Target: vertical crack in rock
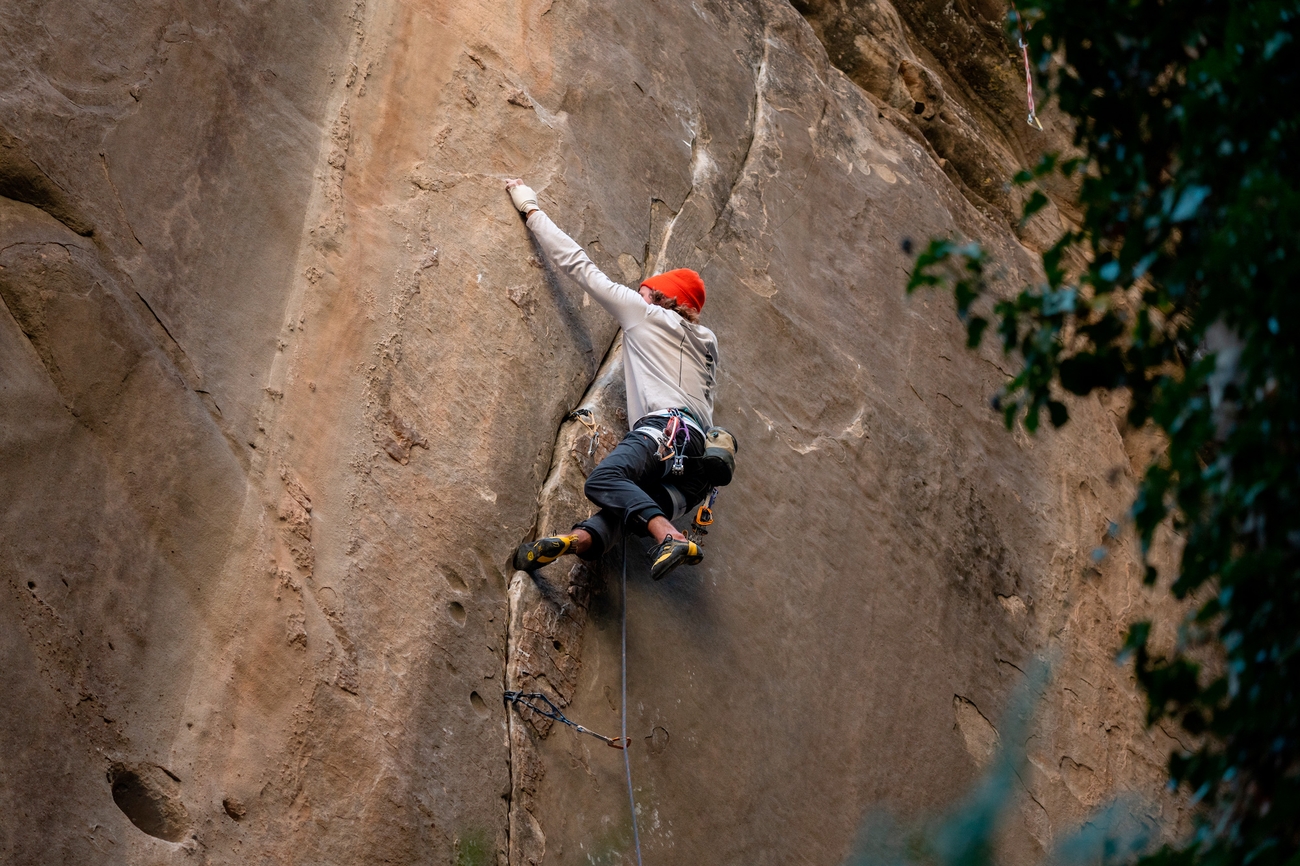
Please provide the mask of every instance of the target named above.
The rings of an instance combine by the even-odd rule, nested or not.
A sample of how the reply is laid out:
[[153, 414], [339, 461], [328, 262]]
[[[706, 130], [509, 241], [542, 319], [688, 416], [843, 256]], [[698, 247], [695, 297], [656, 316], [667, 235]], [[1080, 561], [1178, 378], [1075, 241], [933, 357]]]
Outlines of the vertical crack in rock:
[[[600, 590], [598, 564], [566, 558], [533, 574], [517, 570], [509, 583], [505, 682], [507, 691], [542, 692], [563, 709], [572, 701], [580, 673], [583, 636], [590, 601]], [[536, 532], [538, 537], [564, 531], [593, 512], [583, 492], [586, 477], [608, 455], [627, 432], [626, 399], [622, 362], [622, 335], [620, 331], [577, 409], [590, 411], [591, 427], [571, 415], [560, 427], [548, 476], [540, 492]], [[508, 712], [510, 786], [507, 833], [510, 864], [541, 863], [545, 852], [545, 835], [535, 813], [536, 793], [544, 772], [537, 746], [555, 727], [552, 720], [512, 708]]]
[[747, 177], [754, 154], [754, 147], [758, 143], [767, 107], [764, 92], [767, 84], [770, 47], [770, 29], [765, 21], [762, 37], [763, 53], [754, 76], [754, 97], [749, 120], [749, 135], [735, 175], [728, 186], [726, 196], [717, 211], [717, 215], [704, 237], [711, 236], [724, 215], [733, 208], [733, 201], [737, 190]]
[[656, 253], [652, 261], [647, 256], [646, 276], [650, 276], [652, 266], [662, 270], [664, 262], [668, 259], [669, 245], [678, 221], [695, 203], [702, 190], [706, 190], [709, 180], [718, 174], [717, 166], [708, 151], [707, 144], [707, 129], [702, 116], [697, 110], [691, 125], [692, 134], [689, 167], [691, 178], [691, 185], [678, 210], [665, 224]]

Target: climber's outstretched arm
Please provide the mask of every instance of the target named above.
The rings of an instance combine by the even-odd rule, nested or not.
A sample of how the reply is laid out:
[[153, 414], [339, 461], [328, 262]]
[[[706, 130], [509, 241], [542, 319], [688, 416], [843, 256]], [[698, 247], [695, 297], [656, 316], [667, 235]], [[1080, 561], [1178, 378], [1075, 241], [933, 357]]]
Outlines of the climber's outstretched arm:
[[619, 322], [625, 330], [643, 321], [649, 306], [639, 293], [613, 281], [598, 268], [579, 245], [558, 227], [537, 205], [535, 192], [517, 181], [511, 181], [507, 187], [517, 208], [527, 215], [527, 224], [548, 258], [560, 269], [570, 276]]

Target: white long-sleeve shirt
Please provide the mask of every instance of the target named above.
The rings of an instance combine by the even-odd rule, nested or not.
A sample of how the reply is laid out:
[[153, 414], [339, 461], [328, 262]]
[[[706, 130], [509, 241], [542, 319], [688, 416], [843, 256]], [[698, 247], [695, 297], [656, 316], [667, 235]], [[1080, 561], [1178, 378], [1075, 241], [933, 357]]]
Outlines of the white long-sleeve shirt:
[[689, 322], [673, 311], [647, 303], [638, 292], [611, 280], [591, 260], [581, 247], [540, 210], [533, 210], [526, 223], [549, 258], [615, 318], [624, 331], [624, 365], [629, 424], [658, 411], [686, 408], [706, 430], [711, 424], [719, 354], [716, 338], [711, 329]]

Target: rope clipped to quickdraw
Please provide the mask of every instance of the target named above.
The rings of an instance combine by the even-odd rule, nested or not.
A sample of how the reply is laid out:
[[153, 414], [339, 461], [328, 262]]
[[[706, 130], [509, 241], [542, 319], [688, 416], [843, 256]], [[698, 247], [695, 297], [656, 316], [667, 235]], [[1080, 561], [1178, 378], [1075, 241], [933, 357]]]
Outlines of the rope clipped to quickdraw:
[[[554, 720], [571, 727], [580, 733], [585, 733], [603, 741], [612, 748], [625, 749], [630, 745], [630, 738], [625, 736], [613, 738], [602, 735], [572, 721], [565, 717], [558, 706], [543, 693], [526, 693], [519, 691], [506, 691], [503, 696], [506, 703], [513, 704], [517, 708], [522, 706], [541, 716]], [[537, 701], [542, 702], [545, 706], [540, 706]]]
[[576, 409], [569, 414], [568, 419], [580, 421], [590, 432], [591, 436], [587, 454], [588, 457], [592, 457], [595, 453], [600, 439], [600, 434], [596, 424], [592, 410], [584, 407]]
[[1024, 31], [1021, 26], [1023, 19], [1013, 1], [1012, 4], [1013, 14], [1016, 24], [1016, 29], [1019, 46], [1022, 51], [1027, 89], [1028, 113], [1027, 124], [1042, 131], [1043, 127], [1036, 114], [1034, 92], [1032, 81], [1031, 66], [1027, 44], [1024, 37]]

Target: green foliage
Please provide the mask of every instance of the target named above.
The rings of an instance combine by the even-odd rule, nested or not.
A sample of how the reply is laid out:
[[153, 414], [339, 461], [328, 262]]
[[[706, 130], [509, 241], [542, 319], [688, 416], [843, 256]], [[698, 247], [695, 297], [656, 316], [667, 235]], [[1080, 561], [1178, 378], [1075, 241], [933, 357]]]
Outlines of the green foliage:
[[[1029, 10], [1031, 52], [1062, 109], [1076, 119], [1078, 159], [1048, 158], [1014, 182], [1030, 186], [1054, 171], [1079, 180], [1082, 222], [1042, 255], [1046, 282], [993, 301], [987, 317], [990, 263], [979, 246], [934, 239], [919, 256], [908, 289], [951, 283], [972, 346], [992, 323], [1005, 351], [1020, 356], [1020, 369], [999, 398], [1006, 421], [1035, 429], [1044, 410], [1056, 427], [1069, 419], [1061, 396], [1122, 387], [1131, 395], [1130, 424], [1155, 424], [1168, 447], [1146, 472], [1131, 513], [1145, 552], [1167, 518], [1185, 542], [1172, 593], [1201, 602], [1171, 657], [1156, 657], [1148, 646], [1149, 624], [1137, 623], [1127, 643], [1150, 704], [1149, 720], [1173, 719], [1202, 745], [1170, 759], [1170, 776], [1209, 807], [1194, 839], [1150, 858], [1153, 864], [1300, 864], [1300, 507], [1300, 301], [1300, 184], [1297, 176], [1300, 76], [1300, 0], [1039, 1]], [[1197, 645], [1209, 641], [1223, 662], [1204, 668]], [[1026, 218], [1047, 202], [1036, 189], [1025, 204]]]

